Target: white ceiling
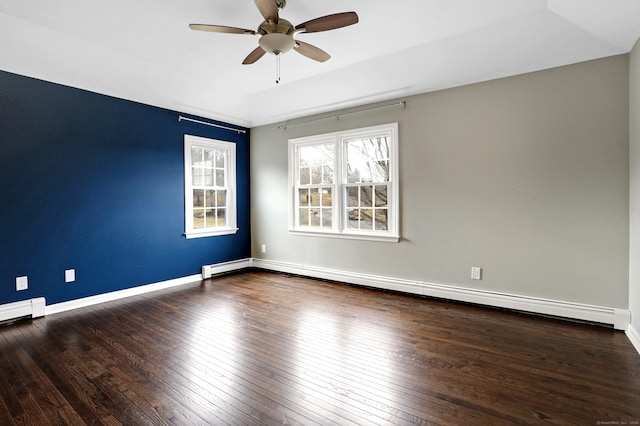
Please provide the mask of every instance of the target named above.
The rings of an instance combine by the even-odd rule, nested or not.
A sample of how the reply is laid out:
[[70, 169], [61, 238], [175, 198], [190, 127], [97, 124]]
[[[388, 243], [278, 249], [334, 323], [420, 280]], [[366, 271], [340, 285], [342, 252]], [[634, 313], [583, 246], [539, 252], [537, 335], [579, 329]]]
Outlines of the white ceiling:
[[356, 10], [360, 18], [359, 24], [327, 32], [297, 35], [299, 39], [326, 50], [333, 58], [320, 64], [293, 51], [281, 56], [281, 83], [276, 85], [276, 58], [267, 54], [254, 65], [240, 65], [246, 55], [258, 45], [257, 36], [191, 31], [188, 23], [207, 23], [255, 29], [263, 20], [252, 0], [9, 0], [0, 0], [0, 69], [66, 85], [250, 127], [343, 108], [487, 80], [629, 52], [640, 35], [640, 0], [398, 0], [393, 2], [380, 0], [290, 0], [280, 16], [296, 24], [327, 14]]

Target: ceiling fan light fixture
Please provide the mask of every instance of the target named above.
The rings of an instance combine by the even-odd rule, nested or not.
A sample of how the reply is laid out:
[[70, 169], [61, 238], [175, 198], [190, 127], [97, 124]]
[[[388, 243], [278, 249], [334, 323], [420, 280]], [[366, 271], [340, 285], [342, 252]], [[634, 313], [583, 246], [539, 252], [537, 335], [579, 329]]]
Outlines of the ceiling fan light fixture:
[[355, 24], [360, 20], [355, 12], [347, 12], [337, 13], [316, 18], [295, 26], [285, 19], [280, 18], [279, 13], [286, 5], [286, 0], [253, 0], [264, 20], [255, 31], [241, 28], [221, 25], [201, 24], [190, 24], [189, 27], [194, 30], [223, 33], [254, 35], [259, 36], [259, 45], [243, 60], [242, 65], [253, 64], [267, 53], [273, 54], [277, 57], [278, 76], [276, 82], [279, 82], [279, 63], [280, 55], [293, 50], [308, 58], [320, 62], [324, 62], [330, 59], [330, 55], [322, 50], [310, 44], [295, 39], [296, 34], [323, 32]]
[[283, 34], [279, 33], [269, 33], [271, 34], [266, 34], [260, 37], [259, 42], [260, 47], [267, 52], [278, 55], [289, 51], [293, 49], [295, 45], [295, 41], [292, 35]]

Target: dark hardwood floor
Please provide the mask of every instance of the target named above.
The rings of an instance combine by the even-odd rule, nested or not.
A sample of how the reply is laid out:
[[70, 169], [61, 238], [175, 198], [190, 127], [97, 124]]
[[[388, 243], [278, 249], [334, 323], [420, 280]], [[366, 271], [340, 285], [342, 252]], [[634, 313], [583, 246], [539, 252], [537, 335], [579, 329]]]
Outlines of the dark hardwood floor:
[[217, 424], [244, 425], [263, 424], [340, 425], [427, 424], [460, 425], [539, 424], [636, 424], [640, 419], [640, 357], [623, 333], [602, 328], [277, 274], [254, 271], [225, 276], [189, 285], [59, 314], [0, 328], [0, 425], [153, 424]]

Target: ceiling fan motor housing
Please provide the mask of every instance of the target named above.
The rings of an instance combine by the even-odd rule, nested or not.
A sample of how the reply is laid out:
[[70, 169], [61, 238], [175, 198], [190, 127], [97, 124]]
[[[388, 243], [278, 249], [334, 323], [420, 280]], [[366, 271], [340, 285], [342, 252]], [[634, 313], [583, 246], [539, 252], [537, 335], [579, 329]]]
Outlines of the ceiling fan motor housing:
[[265, 20], [258, 28], [256, 32], [260, 35], [259, 44], [266, 52], [277, 55], [288, 52], [294, 48], [295, 44], [294, 34], [295, 30], [294, 26], [288, 21], [284, 19], [279, 19], [277, 23], [270, 20]]

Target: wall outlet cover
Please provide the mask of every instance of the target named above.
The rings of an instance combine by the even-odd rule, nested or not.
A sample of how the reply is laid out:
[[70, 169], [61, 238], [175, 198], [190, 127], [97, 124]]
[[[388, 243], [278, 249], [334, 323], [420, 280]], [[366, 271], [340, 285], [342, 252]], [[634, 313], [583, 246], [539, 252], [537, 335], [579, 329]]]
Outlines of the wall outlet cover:
[[75, 269], [67, 269], [69, 270], [65, 270], [65, 282], [68, 283], [73, 282], [76, 280]]
[[26, 276], [22, 276], [20, 277], [16, 277], [16, 291], [20, 291], [27, 290], [28, 288], [28, 277]]
[[481, 280], [482, 278], [482, 268], [480, 267], [472, 267], [471, 270], [471, 279], [477, 280]]

